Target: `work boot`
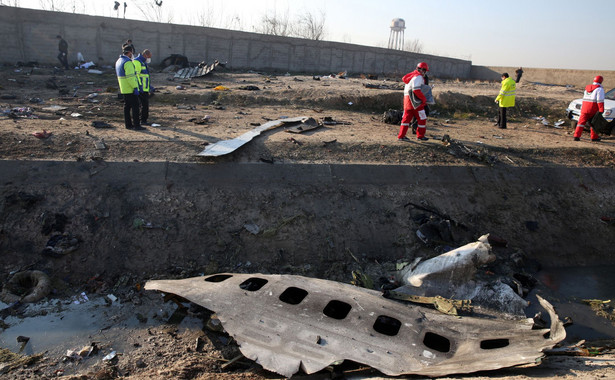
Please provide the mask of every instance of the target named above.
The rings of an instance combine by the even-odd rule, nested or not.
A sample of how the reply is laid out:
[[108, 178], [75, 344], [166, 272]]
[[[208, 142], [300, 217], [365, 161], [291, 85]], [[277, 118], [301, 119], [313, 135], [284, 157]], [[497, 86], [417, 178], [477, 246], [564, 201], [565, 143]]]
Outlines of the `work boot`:
[[601, 139], [599, 136], [598, 138], [592, 139], [590, 140], [593, 142], [600, 142], [601, 140]]
[[148, 129], [144, 127], [139, 125], [140, 126], [136, 126], [131, 129], [138, 131], [144, 131]]
[[574, 137], [574, 141], [580, 141], [580, 137]]

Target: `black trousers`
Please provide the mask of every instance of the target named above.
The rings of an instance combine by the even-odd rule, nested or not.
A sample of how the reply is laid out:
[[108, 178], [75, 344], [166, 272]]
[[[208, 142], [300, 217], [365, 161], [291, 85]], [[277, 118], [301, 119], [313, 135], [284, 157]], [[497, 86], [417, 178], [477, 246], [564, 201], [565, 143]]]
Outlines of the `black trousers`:
[[125, 124], [126, 128], [131, 129], [140, 126], [139, 95], [129, 94], [123, 94], [124, 102], [124, 114]]
[[499, 128], [507, 128], [507, 120], [506, 113], [507, 107], [499, 107], [498, 120], [497, 124]]
[[69, 67], [67, 59], [67, 54], [63, 52], [60, 52], [57, 57], [60, 62], [65, 69], [69, 69]]
[[141, 114], [140, 116], [141, 120], [141, 124], [146, 124], [149, 116], [149, 92], [145, 92], [139, 95], [139, 99], [141, 104]]

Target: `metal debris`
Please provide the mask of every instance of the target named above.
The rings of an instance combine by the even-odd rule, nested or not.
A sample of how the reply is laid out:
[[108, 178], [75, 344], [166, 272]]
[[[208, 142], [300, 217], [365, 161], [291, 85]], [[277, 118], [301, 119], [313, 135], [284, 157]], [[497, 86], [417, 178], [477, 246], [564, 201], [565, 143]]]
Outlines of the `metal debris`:
[[318, 128], [319, 127], [323, 125], [317, 121], [313, 118], [310, 117], [305, 120], [302, 120], [300, 124], [298, 125], [293, 126], [285, 130], [285, 132], [294, 133], [300, 133]]
[[265, 369], [290, 377], [301, 369], [308, 374], [315, 373], [340, 360], [349, 360], [368, 365], [388, 375], [416, 374], [430, 376], [442, 376], [457, 373], [468, 373], [526, 364], [536, 364], [545, 349], [549, 349], [566, 337], [564, 327], [550, 304], [539, 296], [539, 302], [549, 314], [551, 322], [550, 329], [533, 329], [533, 319], [510, 320], [449, 316], [424, 307], [406, 305], [383, 297], [379, 292], [332, 281], [288, 275], [238, 274], [223, 274], [177, 280], [156, 280], [145, 283], [145, 289], [175, 294], [215, 312], [226, 330], [237, 342], [243, 355], [261, 364]]
[[241, 135], [233, 139], [220, 141], [214, 144], [209, 145], [201, 152], [196, 156], [222, 156], [231, 153], [265, 131], [279, 127], [285, 124], [293, 124], [300, 123], [308, 119], [305, 117], [297, 117], [295, 118], [288, 118], [271, 121], [257, 127], [252, 130]]
[[205, 62], [201, 62], [197, 67], [188, 67], [178, 70], [174, 77], [175, 78], [184, 79], [188, 79], [196, 77], [201, 77], [207, 75], [213, 71], [220, 64], [217, 60], [208, 66]]
[[483, 235], [477, 242], [471, 243], [450, 251], [419, 264], [415, 268], [412, 266], [407, 266], [400, 272], [398, 276], [401, 282], [407, 285], [417, 287], [421, 287], [425, 280], [429, 280], [432, 277], [446, 277], [446, 283], [465, 283], [474, 276], [477, 267], [484, 265], [495, 260], [495, 255], [491, 253], [491, 248], [488, 242], [488, 235]]

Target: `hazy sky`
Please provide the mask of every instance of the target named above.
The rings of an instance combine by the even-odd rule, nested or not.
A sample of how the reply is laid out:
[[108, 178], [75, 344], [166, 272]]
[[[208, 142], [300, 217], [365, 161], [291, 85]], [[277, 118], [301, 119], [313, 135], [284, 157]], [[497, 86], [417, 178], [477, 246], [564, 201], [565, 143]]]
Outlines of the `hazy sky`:
[[[204, 24], [215, 27], [254, 31], [266, 13], [293, 19], [306, 10], [317, 17], [325, 15], [326, 39], [363, 45], [386, 47], [389, 38], [391, 19], [402, 18], [406, 21], [405, 41], [418, 40], [426, 53], [470, 60], [476, 65], [538, 67], [601, 70], [615, 70], [615, 46], [612, 35], [607, 34], [607, 27], [615, 19], [615, 0], [520, 0], [503, 2], [495, 0], [384, 0], [380, 1], [350, 0], [164, 0], [161, 7], [156, 7], [153, 0], [127, 0], [126, 18], [141, 19], [158, 17], [161, 21], [195, 25]], [[114, 0], [7, 0], [0, 3], [25, 7], [50, 9], [52, 3], [63, 11], [116, 17], [118, 12], [113, 10]], [[121, 4], [119, 16], [123, 17], [123, 0]]]

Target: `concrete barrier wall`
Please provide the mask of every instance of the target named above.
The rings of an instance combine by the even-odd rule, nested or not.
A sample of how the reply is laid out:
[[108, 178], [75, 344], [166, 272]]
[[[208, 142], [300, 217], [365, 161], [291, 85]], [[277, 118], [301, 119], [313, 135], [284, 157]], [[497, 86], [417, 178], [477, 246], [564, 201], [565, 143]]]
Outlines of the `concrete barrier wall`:
[[[592, 83], [593, 78], [597, 75], [602, 75], [604, 78], [604, 86], [607, 91], [615, 87], [615, 71], [576, 70], [568, 69], [523, 68], [523, 74], [521, 82], [537, 82], [541, 83], [566, 86], [567, 85], [573, 86], [580, 89]], [[500, 67], [472, 66], [470, 77], [477, 80], [486, 80], [501, 81], [501, 73], [506, 72], [515, 79], [515, 72], [519, 67]]]
[[62, 35], [69, 44], [69, 63], [75, 63], [77, 52], [81, 52], [86, 60], [96, 62], [99, 66], [113, 65], [120, 53], [121, 43], [130, 38], [138, 51], [148, 48], [153, 51], [155, 64], [171, 54], [186, 55], [191, 62], [214, 61], [227, 62], [230, 69], [247, 69], [313, 73], [319, 75], [346, 71], [350, 74], [367, 73], [371, 74], [402, 75], [414, 69], [417, 63], [423, 61], [428, 62], [432, 76], [450, 78], [470, 78], [471, 61], [335, 42], [317, 41], [211, 28], [139, 21], [1, 6], [0, 15], [0, 38], [3, 42], [1, 62], [10, 63], [36, 61], [40, 63], [57, 65], [58, 43], [56, 35]]

